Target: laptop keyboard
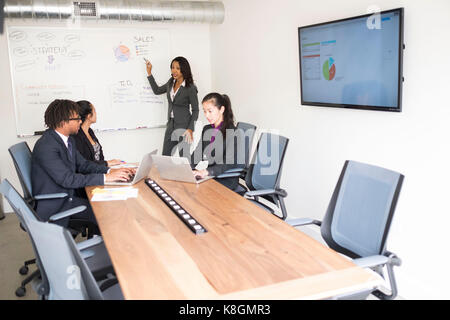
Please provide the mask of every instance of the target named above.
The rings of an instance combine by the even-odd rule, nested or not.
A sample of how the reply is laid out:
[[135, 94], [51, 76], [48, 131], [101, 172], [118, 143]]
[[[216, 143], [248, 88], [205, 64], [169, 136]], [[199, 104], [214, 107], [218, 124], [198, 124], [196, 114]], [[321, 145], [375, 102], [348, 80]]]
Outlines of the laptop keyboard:
[[128, 179], [129, 180], [123, 181], [119, 180], [115, 180], [115, 182], [130, 183], [132, 182], [135, 176], [134, 174], [132, 175], [130, 175]]

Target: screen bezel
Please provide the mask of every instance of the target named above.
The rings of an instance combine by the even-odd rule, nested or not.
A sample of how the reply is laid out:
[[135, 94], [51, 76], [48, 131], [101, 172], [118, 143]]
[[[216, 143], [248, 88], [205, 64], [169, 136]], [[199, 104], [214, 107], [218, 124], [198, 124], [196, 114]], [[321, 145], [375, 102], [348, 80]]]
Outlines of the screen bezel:
[[398, 50], [398, 80], [397, 78], [398, 86], [397, 106], [396, 107], [365, 105], [344, 104], [338, 103], [328, 103], [309, 101], [304, 101], [303, 96], [302, 69], [301, 56], [301, 40], [300, 33], [302, 29], [304, 29], [335, 23], [356, 19], [358, 19], [372, 16], [374, 13], [357, 16], [342, 19], [315, 24], [299, 27], [298, 28], [299, 59], [300, 77], [300, 88], [301, 106], [313, 106], [326, 107], [345, 108], [354, 109], [371, 110], [393, 112], [402, 112], [402, 95], [403, 73], [403, 55], [404, 45], [403, 41], [404, 7], [394, 9], [377, 12], [376, 13], [383, 14], [387, 13], [398, 12], [400, 20], [399, 19]]

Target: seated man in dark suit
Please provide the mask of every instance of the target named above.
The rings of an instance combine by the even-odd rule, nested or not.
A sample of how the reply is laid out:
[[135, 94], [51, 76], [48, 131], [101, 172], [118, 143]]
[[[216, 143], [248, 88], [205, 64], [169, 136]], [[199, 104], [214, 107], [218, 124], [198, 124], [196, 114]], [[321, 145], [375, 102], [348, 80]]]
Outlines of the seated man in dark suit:
[[[48, 128], [40, 139], [35, 144], [32, 155], [32, 168], [31, 173], [32, 187], [34, 194], [67, 193], [68, 197], [60, 199], [38, 200], [36, 207], [36, 212], [41, 218], [47, 221], [51, 215], [80, 205], [87, 205], [87, 210], [70, 217], [72, 218], [87, 220], [96, 224], [94, 215], [87, 199], [76, 196], [75, 189], [91, 185], [102, 185], [107, 181], [126, 181], [133, 170], [127, 169], [109, 169], [105, 166], [84, 159], [77, 150], [72, 135], [78, 132], [81, 122], [78, 111], [78, 106], [75, 102], [68, 100], [55, 100], [48, 107], [45, 113], [45, 123]], [[61, 220], [60, 225], [68, 227], [70, 218]]]

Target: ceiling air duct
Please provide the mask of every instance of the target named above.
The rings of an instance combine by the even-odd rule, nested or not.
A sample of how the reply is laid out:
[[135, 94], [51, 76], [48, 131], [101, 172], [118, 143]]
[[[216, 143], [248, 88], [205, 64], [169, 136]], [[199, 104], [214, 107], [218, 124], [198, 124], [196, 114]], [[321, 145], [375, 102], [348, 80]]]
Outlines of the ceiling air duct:
[[4, 33], [3, 32], [4, 16], [4, 10], [3, 12], [4, 6], [4, 0], [0, 0], [0, 34]]
[[81, 1], [55, 0], [5, 0], [4, 12], [5, 18], [38, 19], [82, 19], [132, 21], [159, 21], [213, 23], [218, 24], [222, 23], [224, 19], [224, 6], [222, 2], [214, 1], [179, 1], [111, 0]]

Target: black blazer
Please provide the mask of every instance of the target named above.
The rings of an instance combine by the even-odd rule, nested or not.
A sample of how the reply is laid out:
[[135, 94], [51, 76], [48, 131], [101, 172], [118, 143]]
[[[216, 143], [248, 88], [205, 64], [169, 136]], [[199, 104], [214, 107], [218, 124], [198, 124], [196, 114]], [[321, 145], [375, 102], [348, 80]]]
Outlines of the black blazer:
[[[170, 93], [174, 84], [174, 79], [171, 77], [164, 86], [158, 86], [152, 74], [147, 78], [155, 95], [159, 95], [167, 92], [168, 108], [168, 120], [170, 120], [171, 110], [174, 114], [174, 129], [182, 128], [194, 130], [195, 121], [198, 119], [199, 109], [198, 105], [199, 105], [197, 94], [197, 87], [193, 84], [188, 87], [180, 87], [175, 96], [173, 102], [170, 96]], [[192, 113], [190, 112], [190, 105], [192, 109]]]
[[[233, 125], [226, 129], [233, 129], [233, 134], [228, 130], [224, 143], [222, 143], [223, 139], [221, 132], [217, 132], [212, 125], [205, 125], [202, 130], [201, 140], [194, 151], [191, 156], [191, 166], [193, 170], [200, 161], [204, 160], [208, 161], [207, 171], [210, 176], [217, 176], [232, 168], [241, 168], [245, 167], [245, 158], [241, 159], [244, 154], [239, 157], [238, 156], [242, 151], [242, 140], [237, 134], [239, 131], [234, 132], [237, 128]], [[225, 178], [217, 179], [215, 180], [234, 191], [238, 185], [239, 181], [239, 177], [233, 177], [229, 178]], [[211, 144], [211, 137], [215, 134], [215, 139]]]
[[[72, 144], [72, 157], [70, 157], [68, 150], [60, 136], [52, 129], [48, 129], [36, 143], [33, 149], [32, 158], [31, 178], [33, 195], [55, 193], [68, 193], [69, 199], [75, 195], [75, 189], [91, 185], [104, 185], [104, 178], [103, 174], [107, 173], [107, 167], [95, 163], [84, 159], [76, 149], [73, 137], [68, 137]], [[67, 199], [53, 199], [49, 200], [37, 200], [36, 213], [43, 219], [47, 221], [49, 217], [57, 212], [64, 206]]]
[[102, 147], [99, 142], [92, 129], [90, 127], [88, 132], [94, 141], [100, 145], [100, 157], [99, 161], [95, 160], [95, 152], [93, 147], [89, 140], [84, 131], [80, 128], [77, 134], [72, 136], [76, 143], [76, 148], [85, 159], [89, 160], [101, 165], [107, 166], [107, 163], [104, 158]]

